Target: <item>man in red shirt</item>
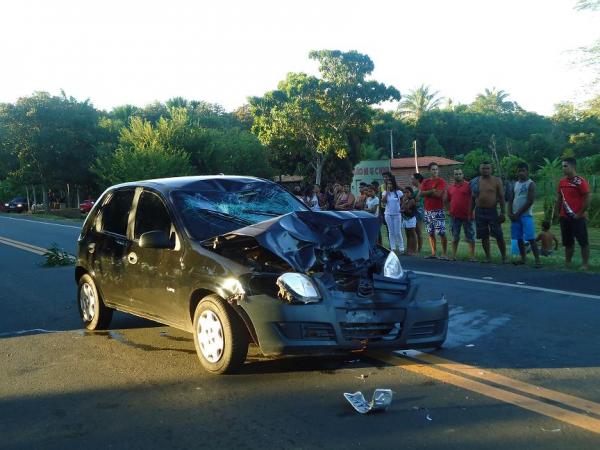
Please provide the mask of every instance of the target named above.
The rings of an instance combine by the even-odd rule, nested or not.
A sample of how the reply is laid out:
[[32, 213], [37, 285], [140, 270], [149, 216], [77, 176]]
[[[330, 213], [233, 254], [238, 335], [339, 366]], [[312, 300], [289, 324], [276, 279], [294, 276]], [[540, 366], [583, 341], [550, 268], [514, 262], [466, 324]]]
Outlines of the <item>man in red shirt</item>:
[[425, 221], [431, 249], [431, 255], [426, 258], [436, 258], [436, 231], [440, 238], [442, 245], [442, 250], [441, 259], [447, 259], [447, 244], [443, 198], [446, 184], [443, 178], [438, 177], [439, 168], [436, 162], [431, 162], [428, 167], [431, 173], [431, 177], [424, 180], [421, 185], [420, 193], [424, 198]]
[[582, 258], [582, 269], [589, 270], [589, 245], [587, 229], [587, 213], [591, 200], [590, 190], [588, 182], [583, 178], [577, 175], [576, 170], [576, 162], [575, 158], [565, 158], [562, 162], [562, 169], [565, 176], [560, 180], [557, 192], [557, 209], [560, 208], [560, 222], [562, 241], [565, 248], [565, 259], [566, 265], [570, 265], [574, 252], [574, 243], [576, 238], [580, 246]]
[[449, 214], [451, 218], [452, 248], [452, 254], [451, 259], [455, 260], [460, 238], [460, 233], [461, 227], [464, 229], [465, 239], [469, 247], [469, 256], [471, 261], [475, 260], [474, 251], [475, 253], [474, 226], [471, 214], [471, 198], [472, 194], [470, 184], [464, 180], [464, 175], [462, 169], [458, 168], [454, 170], [454, 179], [455, 183], [448, 188], [446, 198], [446, 203], [449, 208]]

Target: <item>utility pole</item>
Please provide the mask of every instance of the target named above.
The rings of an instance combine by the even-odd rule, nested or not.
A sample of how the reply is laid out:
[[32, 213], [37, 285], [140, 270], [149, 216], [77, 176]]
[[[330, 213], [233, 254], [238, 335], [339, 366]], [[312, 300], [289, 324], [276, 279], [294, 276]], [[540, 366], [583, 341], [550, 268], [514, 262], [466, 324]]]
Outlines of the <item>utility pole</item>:
[[390, 131], [390, 160], [394, 158], [393, 149], [393, 136], [391, 128]]
[[413, 141], [414, 153], [415, 169], [416, 173], [419, 173], [418, 161], [417, 150], [417, 141], [415, 140]]

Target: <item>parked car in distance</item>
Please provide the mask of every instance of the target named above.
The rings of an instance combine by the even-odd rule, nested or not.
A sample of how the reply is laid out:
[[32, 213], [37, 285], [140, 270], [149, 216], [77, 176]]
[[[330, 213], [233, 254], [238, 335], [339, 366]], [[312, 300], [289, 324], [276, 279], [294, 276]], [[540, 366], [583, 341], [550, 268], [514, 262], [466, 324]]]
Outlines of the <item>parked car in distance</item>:
[[312, 211], [276, 183], [258, 178], [220, 175], [161, 179], [121, 184], [107, 189], [98, 200], [86, 218], [79, 237], [75, 279], [78, 286], [78, 308], [85, 327], [90, 330], [108, 328], [115, 309], [163, 323], [192, 333], [197, 354], [204, 368], [213, 373], [228, 373], [240, 368], [246, 359], [249, 343], [253, 341], [264, 355], [345, 353], [367, 349], [439, 348], [446, 339], [448, 322], [448, 304], [443, 294], [433, 298], [419, 298], [417, 276], [404, 270], [398, 257], [376, 243], [380, 226], [377, 218], [363, 211]]
[[95, 203], [95, 200], [87, 199], [80, 203], [79, 208], [79, 209], [82, 214], [86, 214], [89, 213]]
[[12, 212], [22, 213], [23, 211], [27, 211], [28, 209], [27, 199], [22, 197], [16, 197], [4, 204], [4, 208], [7, 213]]

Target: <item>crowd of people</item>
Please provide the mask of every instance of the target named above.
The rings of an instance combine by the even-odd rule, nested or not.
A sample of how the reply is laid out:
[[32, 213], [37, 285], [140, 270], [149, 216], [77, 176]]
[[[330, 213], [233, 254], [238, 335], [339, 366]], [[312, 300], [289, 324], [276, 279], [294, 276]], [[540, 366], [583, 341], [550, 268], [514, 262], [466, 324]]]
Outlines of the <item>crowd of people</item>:
[[[390, 249], [398, 254], [417, 255], [421, 253], [424, 234], [428, 239], [430, 252], [427, 257], [455, 261], [462, 232], [468, 247], [468, 260], [475, 261], [475, 241], [481, 240], [486, 262], [492, 261], [490, 238], [495, 239], [503, 263], [508, 261], [507, 248], [502, 225], [509, 216], [511, 240], [517, 242], [519, 257], [513, 264], [525, 264], [529, 250], [533, 255], [535, 267], [541, 267], [541, 256], [551, 256], [558, 248], [558, 240], [550, 230], [551, 224], [546, 221], [542, 222], [542, 231], [536, 235], [533, 207], [536, 197], [536, 184], [529, 176], [529, 168], [525, 162], [517, 166], [517, 179], [505, 186], [500, 178], [492, 175], [492, 164], [486, 161], [479, 166], [479, 176], [467, 181], [460, 167], [453, 170], [453, 183], [449, 184], [439, 175], [439, 165], [433, 161], [429, 166], [430, 177], [425, 178], [418, 172], [410, 177], [410, 185], [398, 186], [395, 177], [389, 172], [383, 173], [383, 185], [376, 181], [370, 184], [360, 183], [358, 196], [353, 195], [348, 184], [330, 183], [323, 192], [318, 184], [304, 191], [298, 186], [293, 193], [312, 210], [365, 211], [378, 217], [388, 236]], [[582, 269], [587, 270], [589, 263], [589, 246], [587, 228], [587, 214], [591, 199], [589, 183], [576, 173], [576, 159], [566, 157], [562, 162], [563, 177], [557, 188], [556, 208], [560, 216], [559, 220], [562, 242], [565, 248], [565, 263], [570, 266], [574, 253], [576, 240], [581, 249]], [[447, 218], [450, 226], [451, 247], [448, 253]]]

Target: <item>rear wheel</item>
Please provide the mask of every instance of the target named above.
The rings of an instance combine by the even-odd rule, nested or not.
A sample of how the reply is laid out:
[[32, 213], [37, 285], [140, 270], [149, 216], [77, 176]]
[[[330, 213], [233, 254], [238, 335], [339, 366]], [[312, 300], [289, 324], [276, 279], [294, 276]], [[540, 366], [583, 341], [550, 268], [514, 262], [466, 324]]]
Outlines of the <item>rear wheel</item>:
[[99, 294], [91, 275], [85, 274], [80, 278], [78, 292], [78, 307], [80, 315], [84, 323], [85, 328], [89, 330], [107, 329], [112, 319], [113, 310], [105, 305]]
[[196, 351], [202, 365], [207, 371], [217, 374], [232, 373], [242, 366], [246, 358], [248, 350], [248, 335], [244, 323], [235, 311], [222, 299], [215, 295], [209, 295], [200, 301], [195, 310], [193, 324], [194, 330], [193, 334]]

